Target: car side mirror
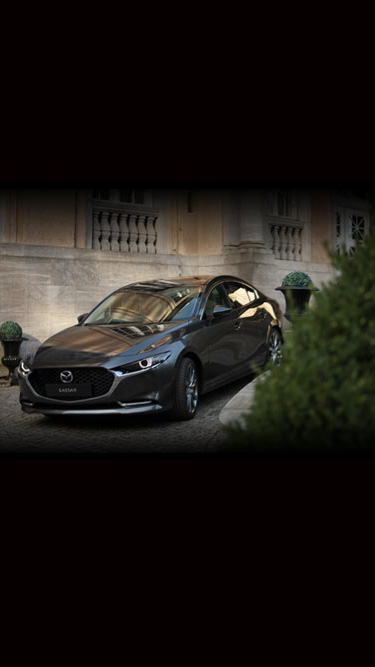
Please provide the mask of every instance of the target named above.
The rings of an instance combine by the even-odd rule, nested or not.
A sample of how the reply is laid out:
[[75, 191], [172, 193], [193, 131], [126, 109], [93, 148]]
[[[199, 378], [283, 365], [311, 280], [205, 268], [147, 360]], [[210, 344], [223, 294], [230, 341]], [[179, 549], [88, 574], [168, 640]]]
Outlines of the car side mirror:
[[86, 313], [79, 315], [77, 318], [79, 324], [85, 319], [88, 314], [89, 313]]
[[228, 307], [217, 305], [214, 308], [213, 313], [213, 317], [216, 318], [229, 313], [232, 312], [232, 309]]

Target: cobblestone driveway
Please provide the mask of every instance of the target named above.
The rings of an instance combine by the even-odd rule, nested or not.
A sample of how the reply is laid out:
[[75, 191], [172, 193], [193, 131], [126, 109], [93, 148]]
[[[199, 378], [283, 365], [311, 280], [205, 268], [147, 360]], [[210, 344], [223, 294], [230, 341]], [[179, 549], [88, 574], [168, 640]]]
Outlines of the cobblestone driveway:
[[227, 402], [250, 381], [248, 377], [201, 397], [199, 409], [195, 418], [187, 422], [173, 422], [166, 415], [122, 416], [85, 416], [50, 418], [40, 415], [29, 415], [22, 412], [19, 403], [19, 387], [0, 387], [0, 454], [28, 455], [33, 453], [44, 454], [127, 454], [198, 454], [215, 453], [222, 437], [222, 426], [219, 421], [220, 412]]

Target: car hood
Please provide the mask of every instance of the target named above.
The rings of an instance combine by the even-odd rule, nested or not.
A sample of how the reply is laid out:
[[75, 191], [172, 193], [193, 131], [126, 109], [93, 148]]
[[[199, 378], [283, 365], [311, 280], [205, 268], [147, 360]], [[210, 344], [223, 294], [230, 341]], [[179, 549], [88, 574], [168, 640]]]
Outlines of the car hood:
[[135, 354], [154, 349], [168, 342], [179, 338], [185, 330], [187, 321], [161, 323], [155, 324], [101, 325], [87, 325], [75, 326], [64, 330], [47, 339], [38, 349], [33, 360], [34, 367], [82, 364], [99, 365], [111, 360], [111, 358], [131, 352]]

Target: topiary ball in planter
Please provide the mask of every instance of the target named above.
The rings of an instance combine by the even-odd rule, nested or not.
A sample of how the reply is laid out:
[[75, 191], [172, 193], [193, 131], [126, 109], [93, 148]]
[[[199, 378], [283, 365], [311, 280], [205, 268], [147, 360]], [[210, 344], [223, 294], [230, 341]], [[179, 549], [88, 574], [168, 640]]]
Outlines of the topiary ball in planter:
[[16, 368], [20, 362], [20, 358], [19, 353], [21, 344], [23, 340], [22, 335], [22, 329], [20, 325], [13, 321], [6, 321], [0, 325], [0, 339], [2, 343], [4, 351], [4, 355], [1, 360], [3, 365], [9, 370], [9, 374], [10, 384], [16, 384], [18, 383], [15, 371]]
[[0, 326], [0, 340], [13, 340], [22, 338], [22, 329], [20, 325], [16, 322], [12, 321], [4, 321]]
[[301, 271], [294, 271], [289, 273], [283, 278], [282, 283], [282, 287], [303, 287], [308, 288], [312, 286], [312, 281], [310, 277], [305, 273]]
[[315, 288], [309, 275], [301, 271], [293, 271], [286, 275], [283, 279], [281, 287], [275, 289], [283, 292], [286, 303], [286, 308], [285, 317], [290, 320], [294, 314], [299, 315], [305, 313], [312, 291], [318, 291], [318, 288]]

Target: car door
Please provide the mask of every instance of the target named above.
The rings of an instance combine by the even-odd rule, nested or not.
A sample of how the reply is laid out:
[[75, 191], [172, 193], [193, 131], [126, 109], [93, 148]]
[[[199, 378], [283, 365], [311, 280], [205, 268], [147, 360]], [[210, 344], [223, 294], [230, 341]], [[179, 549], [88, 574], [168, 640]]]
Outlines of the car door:
[[228, 281], [223, 284], [235, 316], [235, 322], [237, 355], [241, 364], [250, 371], [253, 364], [263, 363], [266, 352], [266, 345], [267, 335], [270, 318], [268, 311], [264, 306], [264, 300], [255, 289], [248, 285], [235, 281]]
[[203, 316], [205, 322], [204, 339], [204, 345], [208, 352], [208, 363], [205, 368], [205, 382], [209, 385], [219, 384], [232, 376], [238, 375], [240, 371], [242, 346], [238, 342], [239, 328], [237, 322], [238, 318], [228, 299], [222, 282], [211, 289], [206, 299]]

